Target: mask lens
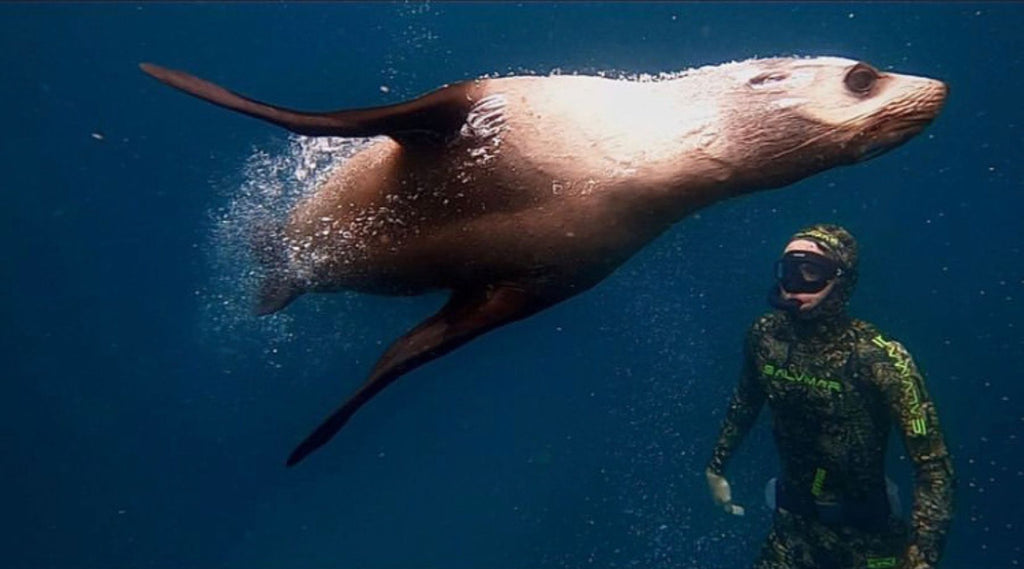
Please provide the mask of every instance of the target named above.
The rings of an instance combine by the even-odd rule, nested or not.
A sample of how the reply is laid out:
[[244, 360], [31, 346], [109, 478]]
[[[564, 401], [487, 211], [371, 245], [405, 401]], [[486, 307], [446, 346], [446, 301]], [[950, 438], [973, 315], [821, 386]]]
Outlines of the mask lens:
[[802, 251], [791, 251], [783, 256], [776, 264], [776, 277], [783, 289], [791, 293], [815, 293], [823, 290], [838, 273], [838, 265], [830, 259], [818, 254]]
[[798, 265], [798, 269], [803, 280], [816, 283], [825, 281], [827, 279], [824, 268], [809, 262], [803, 262]]

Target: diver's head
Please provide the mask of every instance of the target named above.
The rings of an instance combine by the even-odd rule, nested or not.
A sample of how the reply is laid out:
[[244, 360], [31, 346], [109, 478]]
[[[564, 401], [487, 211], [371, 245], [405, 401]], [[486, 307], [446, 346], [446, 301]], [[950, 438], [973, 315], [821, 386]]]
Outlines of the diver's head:
[[858, 253], [857, 243], [851, 234], [842, 227], [826, 224], [818, 224], [800, 230], [791, 237], [775, 267], [776, 282], [771, 295], [772, 304], [789, 312], [800, 319], [815, 319], [828, 316], [835, 316], [845, 312], [855, 284]]

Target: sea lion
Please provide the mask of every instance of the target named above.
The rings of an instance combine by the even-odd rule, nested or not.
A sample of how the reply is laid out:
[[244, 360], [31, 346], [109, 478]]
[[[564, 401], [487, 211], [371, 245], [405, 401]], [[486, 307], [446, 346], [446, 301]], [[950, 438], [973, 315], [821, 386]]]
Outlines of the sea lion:
[[941, 81], [880, 71], [865, 63], [834, 57], [756, 59], [631, 80], [586, 76], [525, 76], [472, 80], [446, 86], [418, 98], [390, 106], [319, 113], [300, 112], [257, 102], [182, 72], [142, 63], [141, 70], [165, 83], [209, 102], [276, 124], [303, 136], [382, 137], [339, 167], [319, 189], [294, 207], [285, 223], [261, 238], [260, 256], [268, 271], [257, 309], [262, 315], [279, 310], [302, 293], [350, 290], [393, 295], [412, 295], [439, 288], [453, 291], [443, 308], [394, 342], [379, 359], [364, 384], [292, 452], [286, 463], [291, 467], [332, 438], [361, 406], [400, 376], [493, 329], [529, 316], [593, 287], [654, 238], [692, 211], [729, 197], [790, 184], [817, 172], [874, 157], [907, 141], [938, 116], [948, 90]]

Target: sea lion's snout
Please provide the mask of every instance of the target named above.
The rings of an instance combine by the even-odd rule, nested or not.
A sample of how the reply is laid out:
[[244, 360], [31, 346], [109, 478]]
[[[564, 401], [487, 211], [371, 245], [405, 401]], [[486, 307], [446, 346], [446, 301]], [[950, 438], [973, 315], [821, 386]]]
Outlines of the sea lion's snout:
[[916, 134], [935, 119], [940, 113], [945, 104], [949, 92], [949, 88], [947, 84], [939, 80], [931, 79], [926, 79], [926, 86], [922, 88], [922, 93], [918, 107], [918, 112], [922, 122]]
[[945, 82], [930, 78], [896, 75], [892, 75], [890, 79], [902, 88], [894, 89], [896, 93], [869, 118], [853, 146], [856, 150], [855, 162], [862, 162], [879, 156], [903, 144], [920, 133], [938, 117], [948, 96], [949, 88]]
[[948, 96], [949, 88], [945, 82], [936, 79], [926, 78], [920, 78], [923, 84], [920, 88], [920, 93], [917, 106], [921, 115], [925, 116], [929, 122], [937, 116], [943, 107]]

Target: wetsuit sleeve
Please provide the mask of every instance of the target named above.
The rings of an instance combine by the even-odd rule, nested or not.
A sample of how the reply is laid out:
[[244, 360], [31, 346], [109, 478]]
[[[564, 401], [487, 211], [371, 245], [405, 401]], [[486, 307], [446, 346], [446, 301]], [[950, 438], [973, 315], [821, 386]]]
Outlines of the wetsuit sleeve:
[[739, 383], [732, 396], [720, 433], [707, 469], [715, 474], [722, 475], [728, 461], [735, 450], [741, 443], [753, 425], [765, 401], [765, 395], [754, 360], [753, 343], [754, 334], [749, 334], [744, 348], [744, 362]]
[[922, 376], [906, 349], [899, 343], [876, 335], [871, 341], [882, 353], [873, 366], [874, 377], [879, 383], [893, 419], [901, 433], [904, 444], [915, 471], [914, 505], [911, 514], [910, 548], [907, 556], [911, 567], [935, 567], [939, 561], [951, 521], [954, 478], [952, 463], [938, 420], [936, 408], [926, 390]]

